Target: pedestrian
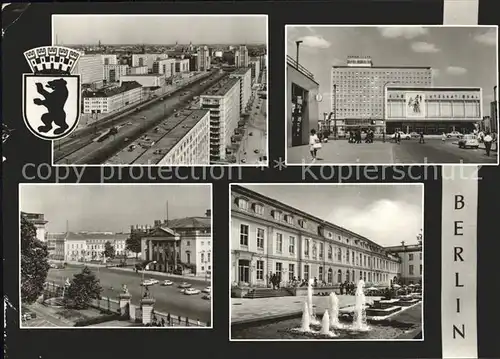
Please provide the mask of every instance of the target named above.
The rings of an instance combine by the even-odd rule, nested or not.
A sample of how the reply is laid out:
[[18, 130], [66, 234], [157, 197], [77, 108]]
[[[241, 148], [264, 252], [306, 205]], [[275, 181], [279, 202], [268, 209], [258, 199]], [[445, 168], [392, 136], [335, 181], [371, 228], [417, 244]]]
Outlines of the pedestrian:
[[425, 143], [424, 136], [424, 132], [422, 131], [420, 132], [420, 136], [419, 143], [421, 144]]
[[186, 317], [185, 322], [185, 326], [189, 326], [189, 321], [188, 317]]
[[442, 136], [442, 141], [445, 142], [447, 137], [445, 133], [443, 131]]
[[197, 321], [197, 326], [200, 327], [201, 325], [201, 324], [198, 318]]
[[171, 326], [171, 316], [169, 312], [167, 315], [167, 320], [168, 326]]
[[165, 320], [162, 316], [161, 321], [161, 326], [164, 327], [165, 327]]
[[179, 314], [178, 319], [179, 326], [181, 323], [181, 317]]
[[492, 143], [493, 139], [489, 132], [488, 130], [484, 138], [484, 143], [486, 152], [486, 156], [490, 156], [491, 146], [492, 148]]
[[397, 143], [400, 144], [401, 142], [401, 134], [398, 130], [397, 135]]
[[310, 151], [312, 158], [313, 161], [317, 160], [316, 159], [318, 149], [322, 148], [320, 147], [322, 146], [318, 137], [316, 134], [316, 132], [314, 129], [310, 131], [311, 135], [309, 137], [309, 141]]

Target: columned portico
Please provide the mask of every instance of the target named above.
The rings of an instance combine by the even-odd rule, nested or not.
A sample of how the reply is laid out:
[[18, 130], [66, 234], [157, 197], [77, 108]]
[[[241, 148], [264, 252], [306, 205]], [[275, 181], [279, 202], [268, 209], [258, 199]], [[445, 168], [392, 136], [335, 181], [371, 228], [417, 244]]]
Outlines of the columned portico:
[[173, 272], [177, 267], [180, 261], [179, 259], [180, 253], [180, 235], [168, 227], [158, 227], [141, 239], [141, 247], [143, 251], [142, 255], [144, 260], [157, 262], [149, 267], [151, 270], [165, 272]]

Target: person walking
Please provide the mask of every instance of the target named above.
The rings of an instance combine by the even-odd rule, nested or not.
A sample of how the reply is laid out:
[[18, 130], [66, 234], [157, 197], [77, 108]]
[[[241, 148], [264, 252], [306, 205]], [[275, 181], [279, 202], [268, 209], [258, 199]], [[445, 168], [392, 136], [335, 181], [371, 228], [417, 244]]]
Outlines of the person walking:
[[490, 156], [490, 153], [492, 145], [493, 138], [489, 132], [488, 130], [484, 138], [484, 143], [486, 152], [486, 156]]
[[317, 157], [317, 150], [321, 148], [321, 144], [319, 139], [317, 135], [316, 136], [316, 132], [314, 129], [310, 131], [311, 135], [309, 137], [309, 145], [310, 153], [312, 157], [312, 161], [315, 161]]
[[424, 136], [424, 132], [422, 131], [421, 130], [420, 135], [419, 144], [423, 144], [425, 143]]
[[442, 142], [445, 142], [447, 137], [445, 133], [443, 131], [441, 138], [442, 138]]
[[397, 135], [397, 143], [400, 144], [401, 144], [401, 134], [398, 130]]

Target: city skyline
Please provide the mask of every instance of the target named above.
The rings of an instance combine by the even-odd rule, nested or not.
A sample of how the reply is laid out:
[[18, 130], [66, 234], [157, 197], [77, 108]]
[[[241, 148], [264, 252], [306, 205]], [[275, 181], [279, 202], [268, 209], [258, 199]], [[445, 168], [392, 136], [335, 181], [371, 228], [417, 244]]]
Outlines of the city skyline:
[[139, 44], [153, 45], [183, 43], [212, 44], [267, 44], [267, 15], [226, 15], [220, 16], [198, 15], [52, 15], [52, 41], [59, 45], [66, 44], [99, 44], [98, 43], [110, 45]]
[[324, 27], [318, 26], [287, 26], [287, 55], [296, 58], [296, 41], [301, 41], [299, 53], [299, 63], [313, 73], [320, 86], [319, 90], [323, 97], [323, 101], [319, 103], [320, 114], [331, 111], [331, 66], [345, 66], [347, 56], [368, 56], [372, 58], [373, 66], [401, 66], [432, 67], [434, 86], [439, 87], [454, 86], [479, 87], [483, 88], [483, 116], [489, 115], [490, 103], [493, 99], [493, 87], [497, 85], [497, 28], [493, 26], [485, 27], [475, 27], [383, 26]]
[[384, 247], [398, 245], [404, 240], [407, 244], [417, 244], [417, 236], [423, 228], [423, 187], [419, 185], [304, 185], [289, 184], [291, 185], [244, 185], [244, 187], [329, 222], [361, 235]]
[[[99, 232], [107, 231], [114, 232], [130, 232], [130, 225], [153, 225], [154, 221], [167, 219], [167, 200], [168, 202], [168, 219], [197, 216], [204, 217], [207, 209], [211, 209], [211, 187], [206, 185], [80, 185], [24, 185], [20, 187], [20, 211], [31, 213], [43, 213], [47, 222], [46, 228], [49, 233], [66, 232], [66, 221], [68, 221], [68, 229], [72, 232], [86, 231]], [[140, 205], [135, 208], [130, 205]]]

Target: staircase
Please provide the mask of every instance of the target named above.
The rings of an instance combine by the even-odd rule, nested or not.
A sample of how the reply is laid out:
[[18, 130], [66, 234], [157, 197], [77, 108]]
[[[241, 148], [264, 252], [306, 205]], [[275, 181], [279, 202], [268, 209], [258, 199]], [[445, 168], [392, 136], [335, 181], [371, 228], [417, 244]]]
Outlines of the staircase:
[[248, 292], [243, 298], [253, 299], [260, 298], [282, 297], [287, 296], [294, 296], [287, 289], [283, 288], [278, 289], [274, 290], [270, 288], [257, 288]]

